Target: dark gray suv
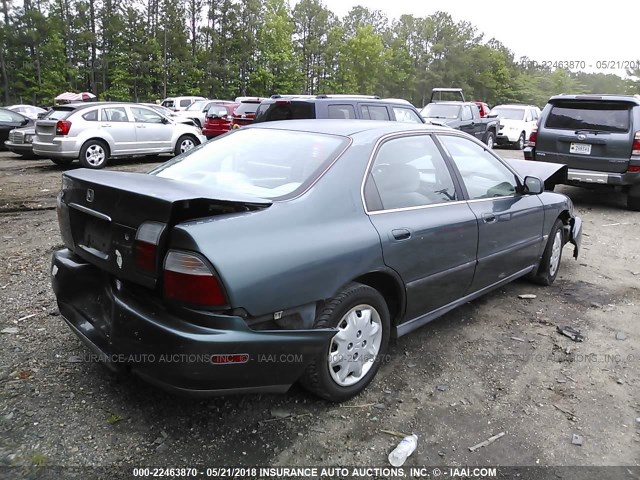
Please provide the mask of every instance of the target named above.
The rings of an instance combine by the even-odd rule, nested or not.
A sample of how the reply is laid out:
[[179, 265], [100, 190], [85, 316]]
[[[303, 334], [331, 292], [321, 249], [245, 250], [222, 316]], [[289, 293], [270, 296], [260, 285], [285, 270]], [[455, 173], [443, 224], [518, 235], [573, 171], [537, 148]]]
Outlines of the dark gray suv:
[[640, 210], [640, 96], [604, 95], [559, 95], [551, 98], [543, 111], [536, 130], [530, 136], [529, 143], [524, 152], [525, 159], [566, 164], [568, 168], [567, 178], [561, 183], [585, 187], [595, 187], [600, 186], [612, 188], [627, 194], [627, 205], [630, 210]]
[[323, 95], [274, 95], [270, 98], [262, 101], [256, 112], [255, 123], [267, 121], [302, 119], [356, 119], [396, 121], [410, 123], [426, 123], [413, 105], [403, 99], [382, 99], [376, 96], [356, 95]]

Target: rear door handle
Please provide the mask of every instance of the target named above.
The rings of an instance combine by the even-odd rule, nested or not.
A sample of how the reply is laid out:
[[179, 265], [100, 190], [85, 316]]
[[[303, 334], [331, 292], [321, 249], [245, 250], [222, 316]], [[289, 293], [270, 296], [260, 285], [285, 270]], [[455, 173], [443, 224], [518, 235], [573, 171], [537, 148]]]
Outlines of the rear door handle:
[[493, 223], [497, 221], [497, 217], [494, 214], [490, 213], [484, 213], [486, 214], [482, 214], [483, 222], [486, 223]]
[[402, 240], [410, 238], [411, 234], [411, 233], [408, 229], [402, 228], [400, 229], [396, 229], [392, 230], [392, 234], [395, 239], [398, 240]]
[[136, 128], [147, 128], [143, 125], [136, 125]]
[[107, 123], [105, 123], [100, 126], [104, 127], [111, 127], [111, 124]]

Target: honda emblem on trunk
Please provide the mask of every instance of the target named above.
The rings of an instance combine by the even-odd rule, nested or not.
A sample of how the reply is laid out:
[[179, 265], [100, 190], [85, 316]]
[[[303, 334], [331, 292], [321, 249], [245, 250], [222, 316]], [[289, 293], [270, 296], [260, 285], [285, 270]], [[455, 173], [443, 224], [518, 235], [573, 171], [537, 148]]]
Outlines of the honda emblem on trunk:
[[87, 203], [88, 202], [93, 202], [94, 198], [94, 190], [92, 189], [87, 189], [86, 196]]

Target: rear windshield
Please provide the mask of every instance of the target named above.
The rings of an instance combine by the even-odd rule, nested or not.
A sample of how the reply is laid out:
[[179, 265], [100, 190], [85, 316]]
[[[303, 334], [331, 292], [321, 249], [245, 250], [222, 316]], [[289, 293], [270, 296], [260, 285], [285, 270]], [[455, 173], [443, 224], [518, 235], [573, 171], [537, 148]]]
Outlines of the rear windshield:
[[569, 130], [590, 130], [612, 132], [628, 132], [630, 127], [630, 106], [621, 102], [563, 102], [554, 104], [549, 113], [545, 126], [549, 128]]
[[340, 136], [282, 130], [250, 128], [238, 130], [202, 145], [157, 168], [149, 173], [163, 177], [203, 185], [211, 185], [228, 191], [267, 199], [284, 198], [294, 195], [315, 180], [328, 165], [347, 144], [348, 139]]
[[282, 101], [278, 101], [273, 103], [261, 103], [256, 113], [255, 122], [270, 121], [300, 119], [315, 119], [315, 104], [308, 102]]
[[251, 114], [255, 113], [258, 108], [260, 104], [258, 101], [258, 103], [252, 102], [243, 102], [237, 107], [236, 112], [238, 114]]
[[62, 120], [66, 118], [76, 109], [67, 107], [55, 107], [52, 109], [42, 118], [48, 120]]
[[494, 108], [491, 112], [492, 115], [497, 115], [499, 118], [511, 120], [523, 120], [525, 115], [525, 109], [503, 108]]
[[421, 114], [424, 117], [432, 118], [453, 119], [457, 119], [459, 116], [459, 112], [461, 107], [458, 105], [452, 105], [432, 103], [427, 105], [422, 109]]

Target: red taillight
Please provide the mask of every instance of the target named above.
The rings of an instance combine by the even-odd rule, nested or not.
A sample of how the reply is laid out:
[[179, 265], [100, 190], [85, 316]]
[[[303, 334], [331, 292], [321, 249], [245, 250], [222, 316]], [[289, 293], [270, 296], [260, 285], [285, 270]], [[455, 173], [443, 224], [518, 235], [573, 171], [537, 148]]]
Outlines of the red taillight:
[[535, 147], [537, 139], [537, 130], [538, 130], [537, 126], [533, 127], [533, 128], [528, 140], [528, 146], [531, 147]]
[[158, 247], [162, 233], [166, 225], [158, 222], [144, 222], [137, 230], [135, 242], [135, 264], [138, 269], [146, 273], [155, 274], [157, 262]]
[[168, 299], [191, 305], [208, 306], [222, 306], [227, 303], [221, 286], [217, 278], [203, 260], [197, 255], [184, 252], [170, 251], [165, 258], [164, 269], [164, 295]]
[[635, 135], [632, 148], [632, 155], [635, 156], [640, 156], [640, 131], [635, 133]]
[[59, 120], [56, 124], [56, 135], [61, 135], [63, 136], [68, 134], [70, 130], [71, 126], [71, 122], [66, 120]]
[[632, 173], [636, 173], [640, 172], [640, 166], [629, 166], [627, 170], [627, 172]]

